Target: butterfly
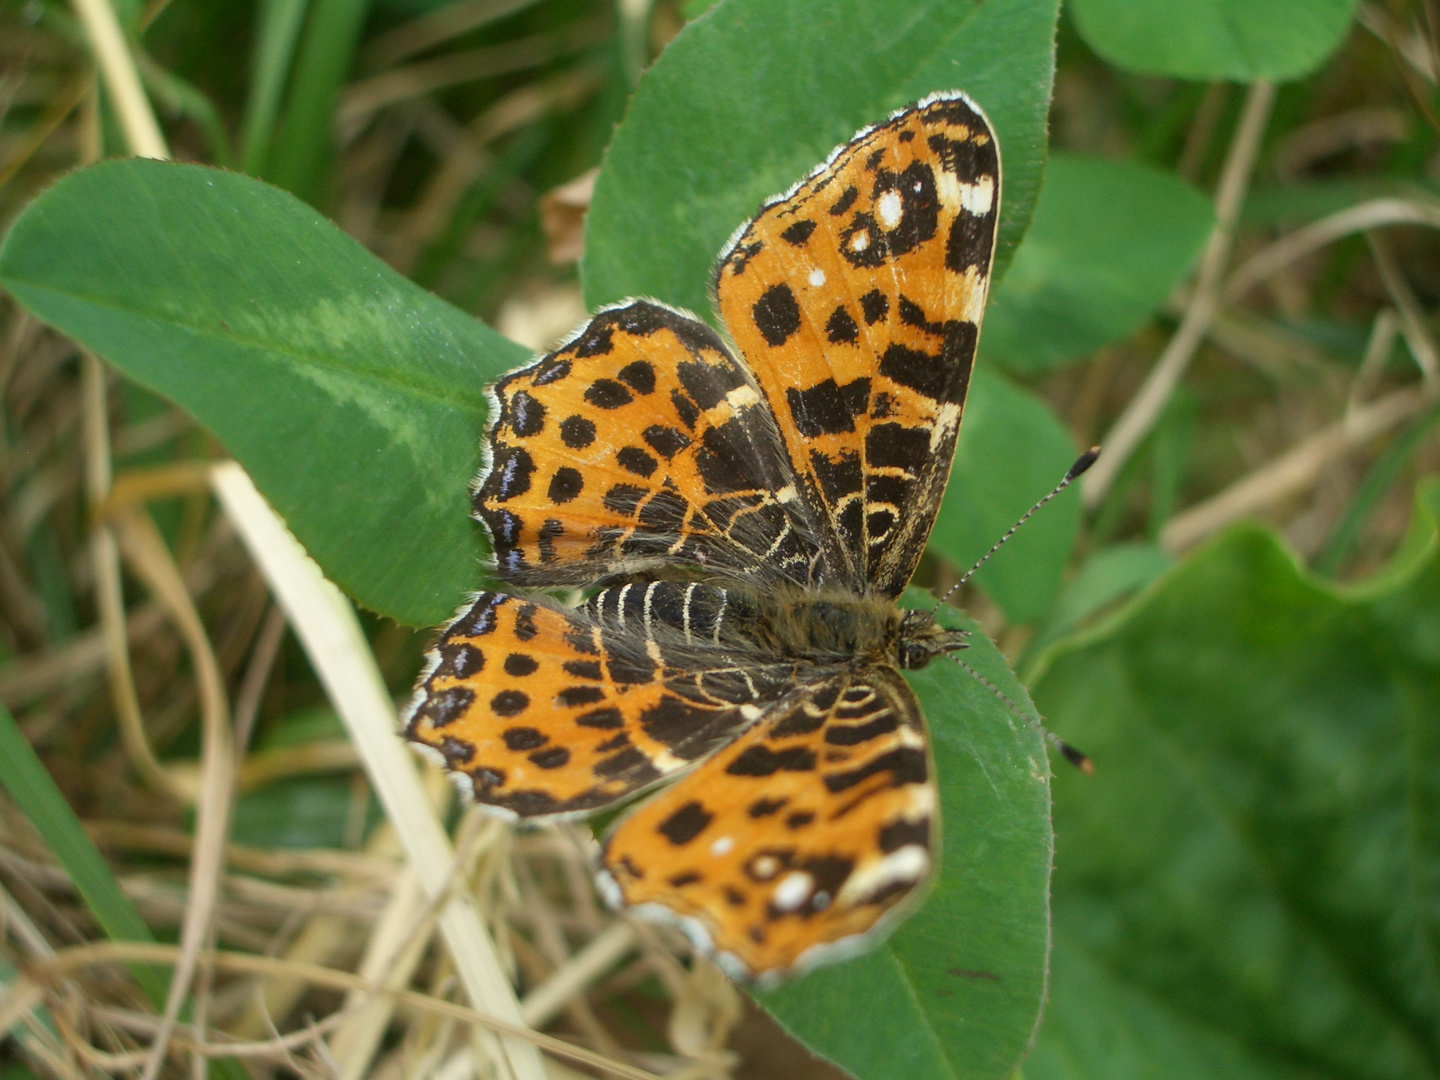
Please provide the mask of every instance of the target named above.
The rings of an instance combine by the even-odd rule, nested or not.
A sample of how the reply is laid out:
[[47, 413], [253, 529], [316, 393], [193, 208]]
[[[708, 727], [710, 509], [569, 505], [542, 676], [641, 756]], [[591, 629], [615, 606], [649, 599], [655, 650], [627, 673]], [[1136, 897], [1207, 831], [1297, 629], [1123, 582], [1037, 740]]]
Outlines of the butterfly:
[[[480, 592], [440, 636], [404, 718], [408, 738], [437, 756], [469, 794], [494, 811], [528, 821], [590, 815], [670, 781], [625, 812], [604, 837], [599, 883], [613, 905], [679, 924], [735, 978], [766, 982], [866, 948], [918, 894], [938, 850], [937, 795], [921, 708], [900, 672], [965, 647], [965, 635], [896, 605], [926, 546], [948, 478], [987, 295], [1000, 203], [1000, 149], [985, 114], [960, 91], [932, 95], [859, 132], [787, 192], [770, 200], [721, 250], [712, 284], [729, 341], [694, 315], [642, 298], [604, 308], [562, 345], [493, 385], [484, 465], [472, 492], [475, 513], [493, 540], [494, 574], [510, 591]], [[572, 608], [550, 594], [579, 588], [589, 596]]]

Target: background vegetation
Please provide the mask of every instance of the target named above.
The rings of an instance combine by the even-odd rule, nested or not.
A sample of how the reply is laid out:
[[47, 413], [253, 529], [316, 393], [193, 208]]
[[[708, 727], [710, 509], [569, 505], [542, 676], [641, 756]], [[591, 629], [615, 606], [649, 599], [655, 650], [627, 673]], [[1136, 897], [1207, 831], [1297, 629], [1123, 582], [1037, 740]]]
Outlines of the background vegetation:
[[[1439, 414], [1440, 12], [1429, 0], [1155, 0], [905, 0], [797, 5], [764, 0], [266, 0], [256, 3], [6, 0], [0, 7], [0, 318], [0, 752], [1, 1066], [14, 1075], [496, 1075], [835, 1076], [797, 1041], [860, 1077], [1440, 1077], [1440, 484]], [[945, 588], [1094, 441], [1107, 450], [1082, 487], [1049, 507], [963, 590], [962, 605], [996, 643], [969, 659], [1023, 705], [1016, 668], [1052, 727], [1096, 758], [1097, 775], [1046, 774], [1039, 738], [957, 669], [915, 679], [932, 727], [945, 810], [944, 868], [924, 908], [878, 951], [752, 1002], [672, 935], [616, 918], [593, 895], [584, 825], [517, 834], [452, 802], [448, 784], [414, 770], [389, 729], [435, 624], [479, 581], [480, 533], [464, 515], [489, 379], [566, 332], [597, 304], [643, 292], [705, 313], [708, 263], [737, 223], [857, 129], [930, 90], [960, 86], [977, 97], [999, 128], [1006, 167], [1000, 265], [950, 491], [917, 585]], [[361, 605], [360, 624], [265, 527], [228, 457], [237, 458], [327, 574]], [[548, 1032], [547, 1058], [487, 1033], [486, 1016]], [[111, 160], [135, 154], [224, 167]]]

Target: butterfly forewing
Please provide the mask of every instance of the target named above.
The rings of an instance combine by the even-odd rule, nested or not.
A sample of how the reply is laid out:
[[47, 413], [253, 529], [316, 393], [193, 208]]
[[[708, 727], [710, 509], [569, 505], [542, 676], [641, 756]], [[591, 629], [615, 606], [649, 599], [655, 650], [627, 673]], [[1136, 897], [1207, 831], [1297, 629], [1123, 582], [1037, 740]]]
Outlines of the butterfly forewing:
[[849, 586], [897, 597], [911, 578], [939, 508], [960, 422], [987, 294], [1000, 197], [1000, 166], [996, 140], [983, 114], [963, 95], [947, 95], [928, 100], [861, 134], [738, 233], [717, 269], [716, 294], [727, 327], [767, 396], [793, 462], [840, 540]]
[[749, 371], [735, 360], [708, 325], [652, 302], [631, 301], [600, 313], [566, 346], [507, 376], [494, 389], [495, 417], [489, 437], [492, 460], [475, 493], [476, 512], [492, 536], [497, 568], [506, 580], [523, 585], [584, 584], [660, 566], [686, 564], [761, 578], [807, 581], [816, 550], [775, 425]]

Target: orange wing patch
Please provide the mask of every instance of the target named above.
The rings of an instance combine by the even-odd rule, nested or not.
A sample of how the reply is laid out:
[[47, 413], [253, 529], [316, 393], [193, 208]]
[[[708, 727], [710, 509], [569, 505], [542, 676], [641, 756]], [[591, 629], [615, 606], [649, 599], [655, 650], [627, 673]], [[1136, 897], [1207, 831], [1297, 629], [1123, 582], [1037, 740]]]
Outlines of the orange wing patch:
[[405, 719], [408, 739], [438, 752], [447, 768], [466, 777], [477, 801], [522, 817], [578, 813], [601, 808], [677, 771], [726, 742], [761, 713], [751, 700], [761, 688], [751, 681], [720, 677], [706, 682], [699, 671], [668, 672], [641, 637], [613, 632], [579, 613], [561, 611], [521, 598], [487, 591], [443, 633]]
[[749, 731], [660, 794], [626, 815], [606, 840], [604, 861], [612, 901], [662, 917], [673, 915], [738, 978], [774, 978], [827, 958], [826, 953], [864, 946], [866, 937], [922, 883], [931, 866], [932, 824], [936, 801], [920, 709], [911, 691], [894, 669], [878, 667], [856, 673], [838, 673], [791, 696]]
[[732, 573], [807, 581], [814, 558], [814, 542], [771, 416], [748, 370], [734, 360], [713, 330], [698, 321], [649, 301], [634, 301], [598, 314], [568, 345], [507, 377], [494, 388], [492, 464], [475, 491], [475, 511], [491, 533], [499, 571], [512, 583], [534, 585], [584, 584], [665, 564], [686, 563]]
[[792, 460], [829, 516], [847, 556], [849, 584], [860, 592], [868, 584], [885, 596], [897, 596], [913, 574], [941, 502], [973, 363], [989, 280], [1000, 195], [998, 146], [985, 116], [961, 95], [933, 98], [860, 135], [741, 230], [722, 255], [716, 282], [718, 303], [728, 329], [765, 391]]

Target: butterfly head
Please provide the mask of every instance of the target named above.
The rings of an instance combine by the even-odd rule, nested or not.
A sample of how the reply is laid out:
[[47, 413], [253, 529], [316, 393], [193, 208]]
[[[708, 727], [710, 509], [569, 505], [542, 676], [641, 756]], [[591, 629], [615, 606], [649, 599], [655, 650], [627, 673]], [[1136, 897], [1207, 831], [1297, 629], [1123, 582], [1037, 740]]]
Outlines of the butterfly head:
[[912, 670], [923, 668], [936, 656], [967, 648], [968, 631], [944, 628], [934, 621], [931, 613], [917, 610], [908, 610], [900, 617], [898, 638], [896, 646], [896, 663], [901, 669]]

